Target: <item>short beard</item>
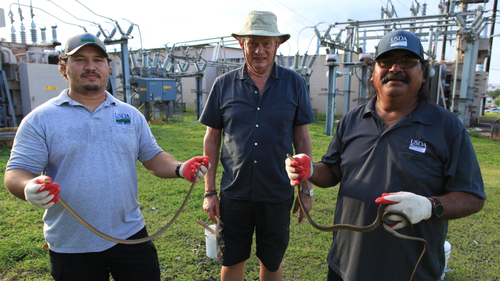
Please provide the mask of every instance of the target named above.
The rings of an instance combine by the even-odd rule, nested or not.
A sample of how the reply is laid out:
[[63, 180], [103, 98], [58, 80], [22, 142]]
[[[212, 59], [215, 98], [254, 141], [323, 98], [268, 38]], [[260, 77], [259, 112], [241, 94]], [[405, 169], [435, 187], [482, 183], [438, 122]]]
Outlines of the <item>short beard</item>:
[[388, 82], [394, 78], [398, 78], [403, 79], [403, 82], [407, 84], [409, 84], [411, 80], [410, 79], [407, 75], [404, 74], [399, 72], [397, 73], [388, 72], [382, 79], [382, 84], [384, 84]]
[[96, 92], [100, 90], [101, 88], [101, 86], [96, 84], [88, 84], [83, 86], [83, 89], [88, 92]]

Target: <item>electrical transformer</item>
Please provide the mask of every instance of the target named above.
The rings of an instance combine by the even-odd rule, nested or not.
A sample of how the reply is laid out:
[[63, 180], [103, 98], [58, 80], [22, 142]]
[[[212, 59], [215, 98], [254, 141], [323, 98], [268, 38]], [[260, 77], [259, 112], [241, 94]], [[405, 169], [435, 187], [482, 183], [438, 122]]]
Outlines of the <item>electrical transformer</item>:
[[51, 64], [19, 63], [19, 75], [22, 104], [22, 116], [26, 116], [32, 110], [50, 99], [59, 95], [63, 89], [69, 88], [68, 84], [59, 71], [58, 65]]
[[142, 102], [176, 101], [176, 83], [175, 79], [151, 78], [138, 78], [139, 94], [139, 100]]

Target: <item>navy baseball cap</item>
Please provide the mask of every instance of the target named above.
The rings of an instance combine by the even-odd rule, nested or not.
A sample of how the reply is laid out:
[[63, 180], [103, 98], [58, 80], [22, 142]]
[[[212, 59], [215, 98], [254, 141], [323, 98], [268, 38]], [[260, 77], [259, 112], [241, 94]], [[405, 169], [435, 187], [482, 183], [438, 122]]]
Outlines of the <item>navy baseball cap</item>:
[[84, 33], [82, 34], [76, 35], [68, 39], [65, 46], [64, 51], [66, 55], [70, 56], [77, 52], [78, 50], [84, 46], [91, 44], [95, 46], [104, 53], [106, 57], [109, 57], [106, 50], [105, 44], [96, 36], [90, 33]]
[[402, 30], [395, 30], [383, 36], [378, 45], [376, 54], [375, 59], [376, 59], [383, 54], [393, 50], [406, 50], [411, 52], [418, 56], [420, 59], [424, 59], [423, 47], [419, 38], [414, 34], [408, 31]]

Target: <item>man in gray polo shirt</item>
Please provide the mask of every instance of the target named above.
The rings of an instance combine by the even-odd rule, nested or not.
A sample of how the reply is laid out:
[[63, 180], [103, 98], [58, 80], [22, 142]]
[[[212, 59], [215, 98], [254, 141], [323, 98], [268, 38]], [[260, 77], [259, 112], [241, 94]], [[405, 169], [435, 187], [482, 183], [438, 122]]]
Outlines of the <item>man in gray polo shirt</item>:
[[[311, 160], [306, 157], [296, 157], [295, 161], [286, 160], [286, 169], [293, 184], [308, 178], [314, 184], [321, 187], [331, 187], [340, 182], [339, 192], [335, 212], [334, 223], [367, 226], [374, 220], [379, 204], [391, 204], [385, 209], [405, 212], [413, 225], [412, 230], [403, 228], [407, 222], [397, 215], [389, 217], [394, 223], [391, 227], [406, 235], [425, 238], [429, 246], [413, 280], [439, 280], [445, 265], [444, 244], [448, 227], [448, 220], [461, 218], [481, 210], [486, 198], [480, 168], [467, 131], [455, 115], [430, 101], [428, 97], [429, 62], [423, 58], [423, 48], [418, 37], [410, 32], [398, 30], [386, 34], [379, 43], [375, 60], [372, 65], [370, 81], [374, 89], [374, 97], [366, 104], [353, 109], [343, 117], [326, 153], [320, 162], [311, 167]], [[328, 259], [329, 269], [328, 280], [409, 280], [423, 247], [420, 243], [398, 239], [380, 227], [370, 233], [344, 231], [335, 232]]]
[[[104, 43], [92, 34], [84, 33], [70, 38], [59, 58], [59, 70], [69, 84], [69, 89], [62, 91], [60, 95], [39, 106], [23, 119], [17, 133], [5, 174], [5, 186], [12, 194], [38, 207], [46, 210], [44, 216], [44, 234], [50, 248], [51, 273], [55, 280], [108, 280], [110, 272], [115, 280], [160, 280], [160, 271], [156, 249], [151, 241], [135, 245], [123, 245], [108, 241], [91, 232], [60, 204], [56, 204], [60, 194], [67, 204], [93, 226], [105, 234], [121, 239], [135, 239], [147, 236], [144, 219], [140, 211], [136, 166], [137, 160], [154, 175], [163, 178], [173, 178], [181, 176], [192, 182], [202, 178], [209, 167], [209, 157], [195, 157], [183, 163], [161, 149], [157, 144], [144, 117], [137, 109], [116, 99], [105, 90], [111, 70], [110, 62], [112, 58], [108, 56]], [[195, 174], [201, 164], [200, 172]], [[46, 175], [39, 176], [45, 170]]]

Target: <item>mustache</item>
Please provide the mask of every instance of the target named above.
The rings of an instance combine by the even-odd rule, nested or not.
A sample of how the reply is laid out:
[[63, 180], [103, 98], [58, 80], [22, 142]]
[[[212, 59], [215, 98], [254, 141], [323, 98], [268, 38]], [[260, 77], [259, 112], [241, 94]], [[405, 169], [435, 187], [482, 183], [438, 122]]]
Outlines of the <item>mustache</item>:
[[400, 78], [395, 80], [400, 80], [402, 79], [404, 83], [409, 84], [410, 82], [410, 78], [406, 75], [400, 72], [394, 73], [389, 72], [381, 80], [383, 84], [384, 84], [395, 78]]

